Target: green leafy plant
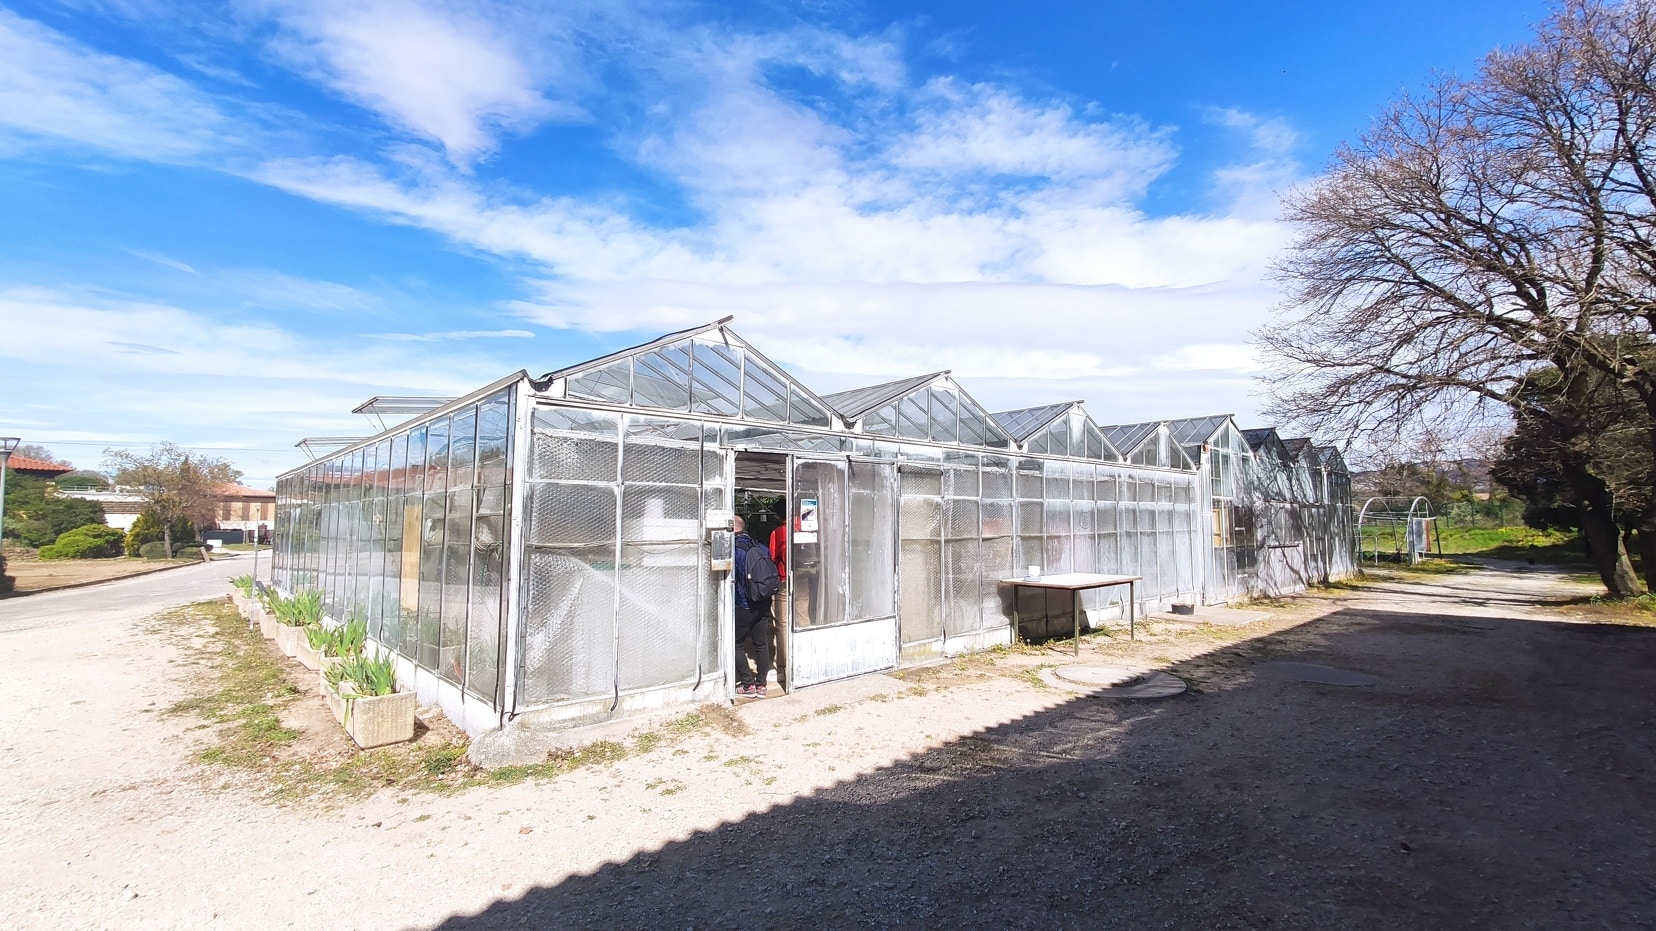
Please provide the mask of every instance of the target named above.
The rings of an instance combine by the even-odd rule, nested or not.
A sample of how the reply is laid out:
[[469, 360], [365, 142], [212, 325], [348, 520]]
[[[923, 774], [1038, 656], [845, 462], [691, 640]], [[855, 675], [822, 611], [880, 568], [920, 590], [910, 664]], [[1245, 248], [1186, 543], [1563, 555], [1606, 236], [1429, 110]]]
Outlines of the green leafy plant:
[[230, 581], [233, 587], [240, 591], [244, 596], [253, 597], [255, 580], [252, 575], [242, 575], [232, 578]]
[[359, 657], [357, 666], [360, 676], [356, 683], [360, 693], [367, 695], [378, 696], [389, 695], [395, 693], [395, 661], [389, 653], [382, 653], [372, 657]]
[[322, 594], [318, 591], [313, 589], [301, 591], [288, 598], [279, 598], [272, 605], [272, 612], [279, 623], [289, 626], [301, 627], [321, 623], [323, 612]]
[[55, 542], [40, 549], [39, 554], [40, 559], [82, 559], [115, 557], [122, 554], [125, 535], [121, 530], [100, 524], [90, 524], [67, 531], [58, 536]]
[[360, 617], [353, 616], [348, 623], [335, 630], [331, 646], [332, 655], [344, 657], [360, 656], [366, 643], [367, 625]]
[[171, 528], [164, 527], [149, 510], [141, 513], [127, 533], [124, 545], [127, 556], [140, 556], [142, 547], [149, 543], [161, 543], [169, 528], [174, 546], [192, 541], [196, 538], [194, 526], [187, 520], [180, 518], [172, 522]]
[[303, 628], [307, 643], [312, 650], [325, 653], [335, 638], [335, 631], [320, 624], [308, 624]]
[[389, 695], [395, 693], [395, 660], [391, 653], [377, 653], [371, 657], [358, 654], [344, 657], [324, 673], [323, 679], [328, 688], [338, 693], [344, 683], [349, 682], [358, 695], [367, 696]]

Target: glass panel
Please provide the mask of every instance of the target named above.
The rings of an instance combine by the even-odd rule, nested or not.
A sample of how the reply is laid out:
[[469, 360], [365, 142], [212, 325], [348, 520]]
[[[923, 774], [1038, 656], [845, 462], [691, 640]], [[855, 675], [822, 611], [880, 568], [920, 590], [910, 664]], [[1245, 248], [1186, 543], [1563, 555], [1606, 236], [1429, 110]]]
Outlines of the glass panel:
[[894, 436], [898, 435], [896, 420], [896, 405], [886, 405], [865, 416], [863, 420], [863, 429], [866, 433], [889, 436]]
[[688, 410], [690, 395], [690, 355], [687, 343], [680, 343], [634, 357], [633, 404], [672, 410]]
[[960, 418], [959, 441], [963, 444], [984, 446], [989, 445], [992, 434], [985, 417], [972, 409], [972, 405], [961, 402], [959, 414]]
[[569, 378], [566, 389], [567, 394], [572, 397], [627, 404], [631, 399], [632, 368], [630, 359], [622, 359], [590, 372], [576, 375]]
[[897, 433], [902, 436], [918, 439], [930, 439], [930, 428], [925, 393], [921, 393], [904, 399], [897, 404]]
[[796, 388], [790, 387], [790, 423], [826, 427], [832, 425], [829, 412], [807, 397]]
[[[637, 418], [629, 421], [623, 460], [624, 481], [694, 485], [699, 482], [701, 445], [699, 425], [675, 421]], [[688, 443], [663, 438], [677, 434], [686, 435], [692, 438]]]
[[506, 480], [508, 468], [508, 446], [512, 427], [511, 416], [512, 397], [503, 393], [483, 402], [479, 408], [478, 433], [478, 485], [502, 485]]
[[738, 413], [741, 394], [741, 382], [742, 354], [737, 350], [724, 345], [695, 340], [693, 344], [693, 371], [691, 411], [722, 415], [734, 415]]
[[555, 408], [540, 408], [535, 411], [531, 474], [534, 478], [615, 482], [617, 478], [617, 434], [619, 418], [612, 414]]
[[477, 416], [477, 407], [469, 407], [454, 414], [451, 428], [448, 488], [454, 490], [461, 489], [470, 490], [477, 484], [475, 465]]
[[793, 513], [800, 519], [799, 529], [790, 536], [791, 555], [788, 561], [792, 586], [794, 625], [800, 627], [838, 623], [845, 618], [845, 568], [846, 540], [845, 466], [840, 462], [798, 461], [795, 466]]
[[508, 490], [503, 484], [477, 490], [476, 520], [473, 528], [466, 655], [467, 671], [465, 683], [467, 691], [492, 703], [497, 699], [502, 640], [505, 513]]
[[928, 390], [930, 405], [930, 435], [936, 441], [949, 443], [956, 442], [959, 436], [958, 415], [955, 395], [950, 391], [934, 388]]
[[472, 522], [475, 491], [469, 487], [449, 492], [445, 517], [446, 533], [444, 548], [445, 556], [442, 578], [442, 611], [440, 624], [437, 672], [442, 679], [457, 683], [463, 682], [466, 667], [465, 658], [467, 619], [470, 601], [468, 587], [471, 576]]
[[788, 422], [787, 386], [752, 357], [744, 354], [744, 385], [743, 416], [753, 419], [783, 423]]
[[849, 478], [850, 506], [848, 512], [848, 619], [888, 617], [895, 613], [894, 544], [890, 516], [896, 508], [896, 488], [895, 469], [892, 463], [855, 460], [850, 463]]
[[424, 668], [435, 670], [438, 662], [439, 630], [442, 614], [443, 571], [446, 495], [442, 493], [429, 493], [424, 496], [420, 548], [419, 598], [412, 654], [417, 664]]
[[450, 417], [443, 417], [430, 422], [427, 427], [427, 463], [424, 490], [429, 493], [435, 491], [447, 491], [447, 473], [449, 446], [449, 435]]

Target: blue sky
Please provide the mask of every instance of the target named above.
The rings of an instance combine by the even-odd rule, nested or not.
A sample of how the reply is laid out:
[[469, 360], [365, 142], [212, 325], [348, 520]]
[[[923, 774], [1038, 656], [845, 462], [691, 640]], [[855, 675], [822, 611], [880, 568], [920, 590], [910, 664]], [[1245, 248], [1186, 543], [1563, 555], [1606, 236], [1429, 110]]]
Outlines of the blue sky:
[[1293, 232], [1277, 218], [1279, 194], [1308, 179], [1389, 100], [1439, 70], [1469, 72], [1490, 48], [1522, 42], [1547, 8], [1538, 2], [1249, 4], [925, 2], [579, 3], [71, 0], [0, 3], [0, 429], [86, 466], [97, 466], [103, 447], [170, 441], [220, 452], [260, 485], [303, 460], [297, 438], [368, 432], [350, 407], [375, 394], [459, 394], [523, 367], [538, 373], [731, 312], [738, 330], [822, 393], [946, 367], [992, 410], [1081, 398], [1106, 423], [1231, 411], [1255, 424], [1257, 372], [1248, 340], [1277, 298], [1267, 269]]

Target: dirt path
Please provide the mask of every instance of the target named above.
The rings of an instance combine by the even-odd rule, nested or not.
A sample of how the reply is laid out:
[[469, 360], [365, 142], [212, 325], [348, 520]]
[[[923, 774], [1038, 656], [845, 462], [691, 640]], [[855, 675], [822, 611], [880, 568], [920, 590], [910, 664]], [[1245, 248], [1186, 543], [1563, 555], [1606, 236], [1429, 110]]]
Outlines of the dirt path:
[[[446, 795], [381, 795], [335, 807], [273, 804], [225, 773], [188, 762], [201, 737], [186, 720], [153, 713], [187, 691], [177, 642], [139, 635], [130, 620], [0, 634], [8, 665], [0, 695], [0, 928], [858, 927], [928, 926], [1078, 928], [1645, 927], [1656, 923], [1647, 880], [1656, 834], [1647, 788], [1656, 758], [1656, 630], [1560, 622], [1557, 602], [1579, 591], [1543, 574], [1480, 572], [1294, 602], [1247, 631], [1154, 632], [1140, 643], [1088, 642], [1091, 659], [1167, 666], [1193, 683], [1192, 693], [1151, 703], [1080, 697], [1033, 684], [1037, 667], [1069, 661], [1058, 654], [1000, 655], [937, 668], [915, 679], [870, 678], [741, 707], [748, 735], [708, 732], [548, 781]], [[1287, 660], [1372, 674], [1379, 684], [1345, 689], [1267, 675], [1259, 664]]]

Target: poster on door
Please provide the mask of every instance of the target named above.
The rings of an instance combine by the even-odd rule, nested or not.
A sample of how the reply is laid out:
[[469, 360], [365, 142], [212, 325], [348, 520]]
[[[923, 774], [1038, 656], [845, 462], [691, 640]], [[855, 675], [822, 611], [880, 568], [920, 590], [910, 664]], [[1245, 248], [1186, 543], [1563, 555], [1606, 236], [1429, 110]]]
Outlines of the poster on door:
[[818, 499], [812, 498], [804, 498], [799, 503], [798, 526], [794, 542], [802, 544], [816, 542], [819, 527], [818, 508]]

